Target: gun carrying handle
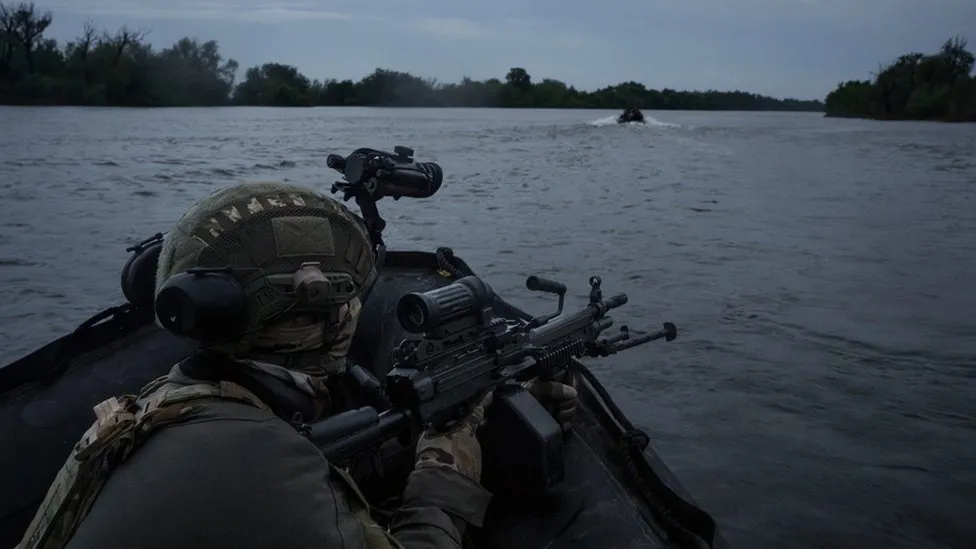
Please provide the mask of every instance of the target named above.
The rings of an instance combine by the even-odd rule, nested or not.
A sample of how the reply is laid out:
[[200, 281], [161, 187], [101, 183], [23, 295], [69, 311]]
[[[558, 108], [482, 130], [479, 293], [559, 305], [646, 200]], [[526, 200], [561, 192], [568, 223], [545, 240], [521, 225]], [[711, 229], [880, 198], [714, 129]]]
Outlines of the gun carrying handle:
[[532, 291], [556, 294], [558, 298], [557, 310], [554, 314], [540, 316], [532, 318], [527, 324], [527, 328], [531, 329], [542, 325], [561, 315], [564, 307], [567, 288], [564, 284], [541, 277], [535, 275], [527, 277], [525, 285], [528, 290]]
[[529, 276], [526, 280], [526, 288], [531, 291], [550, 293], [559, 295], [563, 295], [567, 292], [567, 288], [564, 284], [541, 277], [537, 276]]

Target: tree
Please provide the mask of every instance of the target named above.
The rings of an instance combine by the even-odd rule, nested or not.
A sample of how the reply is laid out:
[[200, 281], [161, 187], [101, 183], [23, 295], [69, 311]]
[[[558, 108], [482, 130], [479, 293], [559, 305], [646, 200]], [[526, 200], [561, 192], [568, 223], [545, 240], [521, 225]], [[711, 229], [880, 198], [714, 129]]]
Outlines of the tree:
[[892, 119], [911, 119], [965, 121], [976, 121], [976, 86], [973, 79], [974, 55], [966, 49], [966, 40], [957, 36], [945, 42], [936, 54], [911, 53], [903, 55], [876, 73], [872, 81], [855, 81], [842, 83], [826, 97], [826, 112], [828, 116], [853, 116]]
[[531, 77], [524, 68], [518, 67], [514, 67], [509, 70], [506, 76], [506, 83], [509, 85], [522, 92], [527, 92], [532, 86]]
[[[553, 78], [544, 78], [536, 85], [524, 67], [513, 67], [503, 80], [496, 78], [479, 81], [466, 77], [458, 83], [442, 83], [400, 71], [378, 68], [360, 80], [310, 79], [293, 66], [273, 62], [247, 69], [241, 82], [237, 83], [238, 62], [222, 57], [217, 42], [184, 37], [166, 49], [155, 50], [145, 39], [149, 31], [124, 27], [115, 31], [101, 31], [90, 21], [86, 21], [79, 36], [62, 45], [43, 35], [53, 19], [50, 13], [38, 13], [30, 2], [13, 5], [0, 4], [0, 104], [159, 106], [209, 106], [233, 104], [279, 106], [358, 105], [460, 107], [620, 108], [630, 106], [664, 109], [689, 109], [819, 110], [823, 105], [817, 101], [782, 100], [741, 92], [681, 92], [673, 90], [650, 90], [640, 83], [626, 82], [587, 93]], [[941, 61], [930, 69], [945, 72], [952, 65]], [[951, 96], [969, 93], [965, 87], [952, 87]], [[953, 49], [957, 65], [965, 65], [965, 56]]]
[[311, 93], [311, 82], [293, 66], [276, 63], [268, 63], [258, 67], [254, 67], [247, 70], [244, 79], [237, 87], [234, 94], [235, 103], [241, 104], [267, 106], [308, 106], [314, 104], [314, 98]]
[[6, 37], [19, 43], [25, 57], [28, 74], [33, 75], [35, 71], [35, 52], [38, 41], [43, 34], [53, 21], [53, 14], [49, 11], [39, 14], [36, 10], [33, 2], [23, 2], [12, 8], [0, 4], [0, 25], [4, 29]]

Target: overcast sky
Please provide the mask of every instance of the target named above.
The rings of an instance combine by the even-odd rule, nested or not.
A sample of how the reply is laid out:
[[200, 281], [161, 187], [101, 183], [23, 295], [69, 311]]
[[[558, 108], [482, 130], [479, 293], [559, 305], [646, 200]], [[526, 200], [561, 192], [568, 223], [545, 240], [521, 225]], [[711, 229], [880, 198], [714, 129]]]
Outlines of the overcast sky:
[[49, 35], [62, 41], [76, 35], [87, 17], [107, 29], [126, 25], [151, 29], [150, 41], [164, 47], [185, 36], [217, 40], [225, 57], [235, 58], [243, 67], [274, 61], [295, 65], [310, 78], [360, 78], [377, 67], [401, 70], [446, 81], [473, 78], [503, 77], [511, 66], [524, 66], [536, 81], [549, 76], [588, 90], [627, 80], [636, 80], [654, 88], [697, 89], [739, 89], [777, 96], [821, 98], [841, 80], [867, 77], [881, 62], [911, 51], [931, 52], [956, 33], [971, 37], [976, 47], [976, 0], [495, 0], [487, 3], [464, 0], [84, 0], [36, 1], [39, 8], [54, 10], [55, 17]]

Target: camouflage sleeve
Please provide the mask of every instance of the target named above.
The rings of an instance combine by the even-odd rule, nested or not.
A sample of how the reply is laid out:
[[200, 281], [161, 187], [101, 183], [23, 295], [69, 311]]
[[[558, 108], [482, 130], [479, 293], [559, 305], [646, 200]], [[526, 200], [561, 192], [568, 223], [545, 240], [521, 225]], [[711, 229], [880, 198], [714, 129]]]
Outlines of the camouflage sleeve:
[[465, 524], [481, 526], [492, 495], [475, 482], [455, 471], [438, 467], [418, 468], [410, 474], [404, 493], [401, 506], [395, 515], [390, 526], [391, 534], [407, 549], [459, 549]]

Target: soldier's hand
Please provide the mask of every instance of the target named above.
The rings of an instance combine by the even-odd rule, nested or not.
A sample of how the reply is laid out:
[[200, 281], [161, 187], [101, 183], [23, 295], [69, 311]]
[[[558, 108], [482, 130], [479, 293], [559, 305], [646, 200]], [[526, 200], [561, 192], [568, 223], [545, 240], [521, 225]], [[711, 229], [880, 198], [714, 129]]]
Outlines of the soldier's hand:
[[537, 378], [523, 383], [522, 384], [540, 403], [547, 408], [560, 425], [564, 433], [570, 433], [578, 405], [578, 394], [576, 389], [571, 385], [551, 380], [542, 380]]
[[485, 411], [492, 399], [493, 394], [489, 392], [478, 403], [467, 417], [459, 421], [448, 430], [441, 432], [428, 431], [423, 433], [417, 443], [415, 468], [440, 467], [453, 470], [467, 477], [475, 482], [480, 483], [482, 468], [482, 456], [481, 447], [476, 436], [477, 429], [484, 417]]

